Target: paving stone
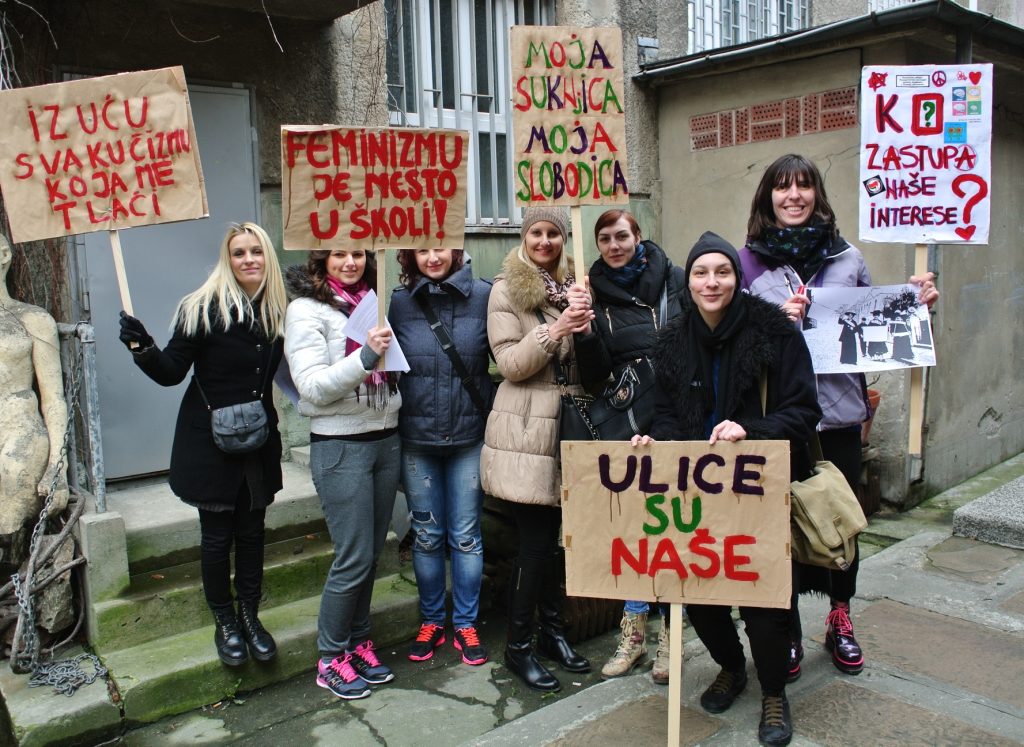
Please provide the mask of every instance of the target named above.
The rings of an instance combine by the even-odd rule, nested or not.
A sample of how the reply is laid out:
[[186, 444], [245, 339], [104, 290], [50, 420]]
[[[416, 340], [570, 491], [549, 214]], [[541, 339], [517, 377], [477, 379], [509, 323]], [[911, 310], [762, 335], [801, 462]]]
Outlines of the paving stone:
[[929, 550], [927, 554], [933, 565], [937, 568], [954, 573], [975, 582], [988, 582], [994, 580], [1004, 571], [1012, 567], [1024, 558], [1024, 551], [1017, 550], [961, 537], [950, 537]]
[[[371, 698], [351, 702], [352, 709], [363, 713], [362, 720], [378, 733], [387, 728], [388, 735], [387, 742], [394, 745], [458, 744], [485, 732], [494, 726], [493, 710], [489, 705], [468, 703], [463, 700], [421, 690], [382, 687], [375, 690]], [[407, 717], [396, 722], [393, 709], [400, 709]]]
[[963, 745], [985, 745], [993, 747], [1010, 747], [1020, 742], [1004, 738], [958, 720], [843, 681], [835, 681], [803, 698], [790, 702], [795, 734], [823, 745], [842, 745], [846, 747], [904, 747], [908, 745], [929, 745], [933, 747], [959, 747]]
[[[657, 695], [652, 695], [637, 701], [626, 704], [575, 729], [570, 735], [550, 742], [550, 747], [574, 747], [584, 745], [658, 745], [667, 743], [667, 699]], [[699, 711], [683, 706], [680, 716], [680, 745], [695, 745], [715, 734], [722, 727], [722, 722]]]
[[889, 601], [883, 601], [868, 606], [859, 614], [857, 631], [858, 637], [870, 657], [895, 667], [918, 673], [1024, 710], [1024, 689], [1020, 685], [1024, 680], [1024, 636], [995, 630], [982, 625]]
[[1016, 614], [1024, 617], [1024, 591], [1011, 597], [1002, 604], [1001, 603], [1000, 608], [1011, 614]]

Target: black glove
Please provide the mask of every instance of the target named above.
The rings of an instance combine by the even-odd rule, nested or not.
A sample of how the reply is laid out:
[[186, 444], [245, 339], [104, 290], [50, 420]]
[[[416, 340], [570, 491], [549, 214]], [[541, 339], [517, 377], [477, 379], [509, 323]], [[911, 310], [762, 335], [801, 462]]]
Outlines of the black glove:
[[[120, 313], [120, 331], [119, 338], [121, 342], [134, 352], [138, 352], [154, 345], [154, 340], [149, 334], [140, 320], [127, 314], [123, 309]], [[134, 343], [137, 347], [133, 348]]]

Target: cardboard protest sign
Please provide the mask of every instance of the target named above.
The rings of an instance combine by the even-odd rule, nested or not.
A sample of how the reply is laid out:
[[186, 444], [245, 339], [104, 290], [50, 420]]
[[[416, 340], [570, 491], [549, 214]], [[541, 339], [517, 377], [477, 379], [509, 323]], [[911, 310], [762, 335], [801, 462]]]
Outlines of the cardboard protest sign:
[[789, 487], [789, 442], [747, 440], [736, 443], [660, 442], [636, 449], [627, 442], [562, 442], [562, 501], [567, 593], [580, 596], [665, 602], [789, 607], [791, 588]]
[[994, 103], [992, 87], [993, 69], [992, 64], [968, 64], [964, 65], [864, 66], [862, 73], [860, 238], [865, 241], [915, 243], [987, 243], [990, 223], [991, 120]]
[[408, 248], [462, 248], [465, 227], [468, 133], [459, 130], [396, 128], [349, 128], [333, 125], [286, 125], [281, 128], [284, 248], [290, 250]]
[[626, 157], [623, 60], [621, 30], [617, 27], [582, 28], [549, 26], [514, 26], [510, 28], [514, 185], [517, 206], [539, 205], [627, 204], [629, 200]]
[[888, 286], [811, 288], [806, 291], [811, 300], [803, 325], [803, 333], [811, 354], [815, 374], [867, 372], [936, 365], [936, 359], [928, 308], [918, 300], [918, 288], [908, 284]]
[[1, 91], [0, 100], [0, 181], [15, 243], [102, 230], [110, 230], [205, 217], [208, 213], [203, 177], [182, 67], [173, 67]]

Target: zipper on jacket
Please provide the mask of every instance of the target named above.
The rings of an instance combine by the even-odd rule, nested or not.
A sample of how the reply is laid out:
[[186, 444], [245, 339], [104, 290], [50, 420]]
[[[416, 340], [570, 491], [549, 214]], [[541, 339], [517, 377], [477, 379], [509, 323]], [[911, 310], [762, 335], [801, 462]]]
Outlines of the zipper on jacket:
[[[659, 327], [657, 318], [657, 314], [654, 308], [646, 304], [634, 297], [630, 299], [639, 307], [648, 309], [652, 315], [652, 320], [655, 331], [658, 331]], [[609, 308], [606, 305], [604, 309], [610, 333], [614, 332]]]

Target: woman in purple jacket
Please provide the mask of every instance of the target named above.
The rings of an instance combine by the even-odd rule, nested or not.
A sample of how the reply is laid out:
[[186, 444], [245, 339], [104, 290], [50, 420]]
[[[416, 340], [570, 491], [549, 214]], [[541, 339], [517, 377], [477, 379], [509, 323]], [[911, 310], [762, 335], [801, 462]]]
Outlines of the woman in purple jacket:
[[[740, 250], [744, 288], [763, 298], [778, 303], [791, 320], [800, 324], [811, 301], [805, 289], [823, 287], [865, 287], [872, 283], [861, 252], [839, 235], [833, 210], [829, 204], [821, 174], [813, 162], [801, 155], [789, 154], [776, 159], [766, 170], [753, 197], [747, 231], [747, 245]], [[818, 432], [824, 457], [835, 463], [856, 492], [861, 470], [861, 425], [869, 415], [863, 374], [829, 374], [817, 376], [818, 399], [823, 413]], [[854, 635], [849, 604], [855, 593], [859, 556], [847, 571], [821, 571], [827, 577], [816, 578], [814, 573], [802, 573], [801, 590], [815, 590], [830, 594], [831, 608], [826, 620], [825, 644], [837, 669], [847, 674], [856, 675], [863, 669], [864, 657]], [[800, 676], [803, 653], [799, 611], [794, 603], [788, 681], [793, 682]], [[910, 277], [909, 282], [920, 286], [919, 299], [931, 307], [939, 297], [932, 272], [919, 277]]]

